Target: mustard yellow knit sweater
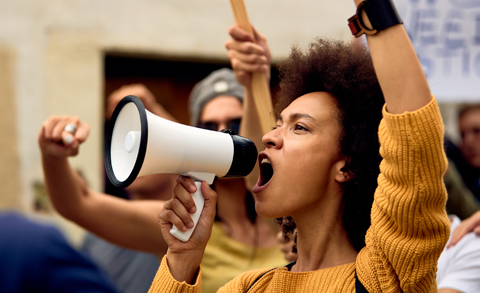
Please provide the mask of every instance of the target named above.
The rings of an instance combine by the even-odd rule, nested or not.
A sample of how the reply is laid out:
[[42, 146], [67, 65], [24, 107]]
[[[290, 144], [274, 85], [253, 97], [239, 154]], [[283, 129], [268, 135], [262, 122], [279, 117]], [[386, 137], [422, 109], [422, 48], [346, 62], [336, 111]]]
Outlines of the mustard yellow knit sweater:
[[[446, 169], [447, 162], [443, 149], [443, 125], [436, 100], [432, 99], [430, 103], [417, 111], [398, 115], [389, 114], [383, 108], [383, 118], [379, 127], [380, 151], [383, 158], [371, 213], [371, 225], [366, 234], [366, 245], [357, 256], [356, 262], [310, 272], [291, 272], [284, 267], [273, 270], [261, 277], [249, 291], [250, 293], [265, 292], [355, 292], [355, 271], [369, 293], [380, 292], [437, 292], [436, 280], [437, 261], [448, 239], [449, 233], [449, 222], [445, 212], [446, 193], [442, 178]], [[201, 292], [201, 269], [194, 285], [175, 281], [168, 270], [167, 260], [164, 258], [149, 292]], [[237, 293], [245, 292], [257, 277], [269, 269], [262, 269], [241, 274], [217, 291]]]

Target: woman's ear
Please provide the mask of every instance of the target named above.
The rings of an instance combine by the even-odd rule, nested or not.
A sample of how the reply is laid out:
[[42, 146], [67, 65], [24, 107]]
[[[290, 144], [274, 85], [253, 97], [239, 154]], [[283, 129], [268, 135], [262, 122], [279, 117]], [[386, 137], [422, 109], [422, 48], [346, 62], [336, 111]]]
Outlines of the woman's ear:
[[336, 172], [335, 176], [335, 180], [340, 183], [344, 183], [349, 181], [353, 179], [353, 174], [346, 168], [347, 164], [347, 162], [346, 160], [342, 160], [338, 162], [337, 162], [335, 166]]

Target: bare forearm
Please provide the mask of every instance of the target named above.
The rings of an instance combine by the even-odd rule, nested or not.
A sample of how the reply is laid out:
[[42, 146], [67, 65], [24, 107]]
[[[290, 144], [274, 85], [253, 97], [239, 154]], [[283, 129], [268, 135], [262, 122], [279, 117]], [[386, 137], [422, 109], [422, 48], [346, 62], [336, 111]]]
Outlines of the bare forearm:
[[367, 36], [368, 43], [376, 73], [386, 101], [388, 111], [393, 114], [399, 114], [408, 111], [414, 111], [426, 105], [431, 99], [431, 95], [426, 77], [403, 25], [395, 25], [382, 31], [375, 35]]
[[244, 113], [241, 126], [241, 134], [246, 137], [252, 140], [257, 145], [262, 143], [262, 138], [263, 134], [260, 125], [259, 118], [253, 97], [251, 89], [245, 89], [244, 100], [243, 110], [244, 108]]
[[[240, 135], [250, 139], [255, 143], [258, 152], [263, 151], [262, 135], [262, 130], [260, 126], [260, 123], [257, 110], [253, 99], [253, 95], [250, 89], [245, 88], [244, 101], [244, 113], [240, 129]], [[258, 161], [256, 165], [252, 171], [245, 179], [248, 189], [249, 187], [250, 191], [255, 184], [259, 176], [259, 172]]]
[[438, 293], [460, 293], [462, 292], [454, 289], [448, 288], [443, 288], [439, 290]]
[[414, 49], [406, 32], [402, 25], [395, 25], [373, 36], [368, 36], [367, 39], [376, 73], [386, 101], [388, 111], [393, 114], [398, 114], [407, 111], [414, 111], [426, 105], [432, 99], [427, 80], [421, 66]]
[[55, 208], [61, 215], [93, 233], [113, 243], [123, 247], [154, 253], [161, 256], [166, 252], [167, 246], [160, 233], [156, 218], [163, 205], [163, 201], [156, 200], [148, 201], [128, 201], [92, 191], [88, 188], [83, 180], [70, 166], [67, 158], [59, 159], [43, 158], [43, 165], [45, 177], [45, 181], [50, 198]]
[[89, 191], [85, 183], [76, 172], [71, 167], [68, 161], [68, 158], [54, 158], [42, 156], [42, 161], [47, 191], [52, 202], [55, 208], [60, 214], [68, 219], [75, 221], [78, 216], [82, 214], [82, 208], [88, 195]]
[[[426, 105], [432, 99], [427, 80], [412, 44], [402, 24], [396, 24], [373, 35], [367, 35], [368, 44], [376, 74], [383, 93], [385, 98], [388, 112], [395, 114], [400, 114], [406, 111], [414, 111]], [[364, 10], [361, 17], [367, 27], [373, 28]], [[364, 0], [355, 0], [357, 6]]]

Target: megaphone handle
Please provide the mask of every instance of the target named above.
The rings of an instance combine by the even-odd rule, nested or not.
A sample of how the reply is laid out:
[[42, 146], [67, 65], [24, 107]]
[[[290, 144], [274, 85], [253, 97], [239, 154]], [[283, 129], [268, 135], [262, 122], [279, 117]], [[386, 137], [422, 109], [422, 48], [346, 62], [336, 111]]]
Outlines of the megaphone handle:
[[180, 231], [177, 227], [173, 225], [171, 230], [170, 231], [171, 234], [175, 237], [181, 241], [186, 242], [188, 241], [195, 228], [197, 224], [204, 207], [204, 202], [205, 200], [201, 191], [201, 187], [202, 181], [198, 181], [194, 179], [197, 190], [195, 193], [191, 193], [193, 199], [195, 203], [197, 211], [193, 214], [191, 214], [192, 219], [194, 223], [194, 227], [192, 228], [187, 228], [187, 231], [185, 232]]

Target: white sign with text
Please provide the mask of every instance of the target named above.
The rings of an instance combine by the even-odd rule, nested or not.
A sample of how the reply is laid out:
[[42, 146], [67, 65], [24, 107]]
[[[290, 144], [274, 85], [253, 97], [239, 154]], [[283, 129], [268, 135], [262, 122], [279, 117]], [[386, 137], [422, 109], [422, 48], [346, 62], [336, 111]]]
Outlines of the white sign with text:
[[404, 22], [405, 27], [414, 46], [429, 82], [432, 91], [440, 102], [480, 102], [480, 0], [395, 0], [395, 4]]

